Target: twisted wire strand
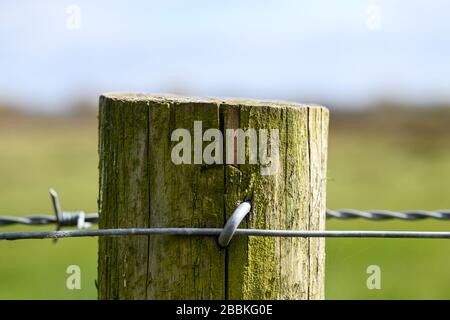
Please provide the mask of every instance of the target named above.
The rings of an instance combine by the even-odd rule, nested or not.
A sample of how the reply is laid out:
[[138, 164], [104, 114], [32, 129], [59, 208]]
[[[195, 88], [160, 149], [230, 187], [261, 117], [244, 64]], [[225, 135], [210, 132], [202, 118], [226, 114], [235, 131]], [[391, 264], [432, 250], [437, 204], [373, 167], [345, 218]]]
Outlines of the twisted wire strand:
[[365, 211], [350, 209], [343, 209], [335, 211], [327, 209], [327, 218], [347, 219], [362, 218], [372, 220], [387, 220], [391, 219], [412, 220], [420, 220], [429, 218], [441, 220], [450, 220], [450, 210], [446, 209], [432, 211], [418, 210], [411, 210], [399, 212], [392, 211], [386, 210], [373, 210]]
[[[37, 215], [35, 216], [24, 217], [12, 216], [0, 216], [0, 226], [5, 226], [17, 224], [28, 225], [44, 225], [57, 224], [58, 222], [55, 215]], [[62, 226], [77, 226], [78, 220], [80, 216], [81, 212], [63, 212], [60, 218], [59, 225]], [[84, 221], [91, 223], [98, 223], [98, 214], [96, 213], [85, 214]]]
[[[413, 210], [398, 212], [386, 210], [372, 210], [364, 211], [352, 209], [331, 210], [329, 208], [326, 212], [327, 218], [332, 218], [346, 220], [360, 218], [371, 220], [385, 220], [396, 219], [412, 221], [426, 219], [450, 220], [450, 209], [445, 209], [432, 211], [418, 210]], [[28, 225], [42, 225], [57, 224], [56, 217], [51, 215], [38, 215], [34, 216], [25, 217], [11, 216], [0, 216], [0, 226], [4, 226], [17, 224]], [[60, 222], [60, 226], [76, 226], [80, 213], [81, 212], [63, 212]], [[98, 223], [98, 214], [96, 213], [85, 214], [85, 221], [91, 223]]]

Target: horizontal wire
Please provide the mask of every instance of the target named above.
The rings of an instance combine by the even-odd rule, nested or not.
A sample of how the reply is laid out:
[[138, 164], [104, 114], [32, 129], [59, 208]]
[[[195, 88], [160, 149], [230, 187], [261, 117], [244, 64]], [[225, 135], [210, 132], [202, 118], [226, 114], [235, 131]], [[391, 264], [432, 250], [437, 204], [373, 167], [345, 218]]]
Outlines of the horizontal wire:
[[[44, 239], [54, 239], [74, 237], [120, 236], [153, 235], [203, 236], [219, 236], [223, 230], [222, 228], [121, 228], [117, 229], [79, 230], [53, 231], [43, 232], [4, 232], [0, 233], [0, 240]], [[325, 238], [390, 238], [439, 239], [450, 239], [450, 232], [422, 232], [400, 231], [312, 231], [290, 230], [273, 230], [251, 229], [237, 229], [234, 236], [254, 236], [277, 237]]]
[[[134, 235], [181, 235], [192, 236], [196, 235], [219, 236], [223, 229], [219, 228], [120, 228], [118, 229], [77, 230], [38, 232], [0, 232], [0, 240], [42, 239], [50, 238], [54, 239], [72, 237], [84, 237]], [[450, 238], [450, 232], [420, 232], [398, 231], [317, 231], [283, 230], [237, 229], [235, 235], [260, 236], [285, 237], [301, 237], [305, 238], [314, 237], [368, 238], [415, 238], [446, 239]], [[347, 219], [362, 218], [372, 220], [400, 219], [405, 220], [416, 220], [430, 218], [444, 220], [450, 220], [450, 210], [438, 210], [434, 211], [416, 210], [397, 212], [386, 210], [377, 210], [363, 211], [351, 209], [343, 209], [341, 210], [326, 210], [327, 218]], [[0, 216], [0, 226], [17, 224], [36, 225], [58, 224], [56, 217], [49, 215], [37, 215], [28, 217], [6, 216]], [[81, 212], [63, 212], [59, 226], [76, 226]], [[98, 223], [98, 213], [85, 214], [84, 222]]]
[[[55, 215], [38, 215], [34, 216], [23, 217], [15, 216], [0, 216], [0, 227], [3, 226], [18, 224], [27, 225], [42, 225], [57, 224], [57, 220]], [[67, 226], [76, 226], [78, 221], [79, 216], [80, 212], [64, 212], [62, 217], [63, 217], [62, 225]], [[90, 213], [85, 215], [84, 221], [91, 223], [98, 223], [98, 213]]]
[[[418, 210], [414, 210], [398, 212], [386, 210], [371, 210], [365, 211], [350, 209], [332, 210], [328, 209], [326, 212], [327, 218], [333, 218], [345, 220], [350, 219], [360, 218], [372, 220], [387, 220], [391, 219], [410, 220], [416, 220], [427, 219], [450, 220], [450, 210], [446, 209], [432, 211]], [[35, 216], [26, 217], [10, 216], [0, 216], [0, 226], [13, 225], [13, 224], [32, 225], [41, 225], [56, 224], [57, 222], [56, 217], [51, 215], [37, 215]], [[79, 212], [64, 212], [64, 220], [62, 224], [66, 226], [76, 226], [77, 224]], [[98, 223], [98, 213], [91, 213], [85, 215], [85, 221], [91, 223]]]
[[398, 212], [386, 210], [371, 210], [365, 211], [350, 209], [343, 209], [335, 211], [328, 209], [326, 213], [328, 218], [346, 219], [361, 218], [372, 220], [386, 220], [390, 219], [413, 220], [418, 220], [430, 218], [434, 219], [443, 220], [450, 220], [450, 210], [446, 209], [430, 211], [422, 210], [413, 210]]

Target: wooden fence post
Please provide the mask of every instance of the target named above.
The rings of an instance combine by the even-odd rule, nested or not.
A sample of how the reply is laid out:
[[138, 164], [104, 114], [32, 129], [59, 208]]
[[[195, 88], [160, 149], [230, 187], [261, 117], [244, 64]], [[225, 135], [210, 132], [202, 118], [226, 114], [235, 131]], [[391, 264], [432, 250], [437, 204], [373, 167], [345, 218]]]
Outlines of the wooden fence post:
[[[99, 206], [101, 228], [136, 227], [222, 227], [240, 201], [251, 200], [252, 210], [242, 223], [240, 228], [323, 230], [325, 225], [325, 197], [328, 113], [324, 107], [282, 102], [266, 102], [241, 100], [204, 99], [181, 97], [132, 94], [107, 94], [100, 97], [99, 131], [100, 183]], [[254, 237], [234, 237], [227, 249], [220, 249], [215, 237], [154, 235], [145, 236], [101, 237], [99, 241], [98, 291], [100, 299], [322, 299], [324, 295], [324, 239]], [[239, 150], [244, 150], [245, 164], [240, 157]], [[218, 150], [222, 138], [224, 148]]]

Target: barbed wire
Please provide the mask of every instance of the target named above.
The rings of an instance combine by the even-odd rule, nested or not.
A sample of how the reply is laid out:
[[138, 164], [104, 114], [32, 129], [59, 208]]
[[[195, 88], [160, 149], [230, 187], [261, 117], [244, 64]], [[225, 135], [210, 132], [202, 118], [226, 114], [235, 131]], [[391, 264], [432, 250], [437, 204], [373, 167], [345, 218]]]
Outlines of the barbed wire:
[[[434, 211], [414, 210], [398, 212], [386, 210], [373, 210], [365, 211], [350, 209], [332, 210], [328, 209], [325, 216], [329, 219], [339, 219], [346, 220], [359, 218], [371, 220], [387, 220], [396, 219], [412, 221], [426, 219], [450, 220], [450, 210], [438, 210]], [[34, 216], [23, 217], [15, 216], [0, 216], [0, 226], [7, 226], [16, 224], [27, 225], [45, 225], [58, 224], [58, 221], [55, 216], [49, 215], [36, 215]], [[59, 224], [62, 226], [77, 226], [82, 211], [78, 211], [74, 212], [63, 212]], [[84, 221], [92, 224], [97, 223], [99, 218], [98, 213], [90, 213], [85, 214]]]
[[446, 209], [437, 210], [433, 211], [417, 210], [411, 210], [398, 212], [386, 210], [373, 210], [365, 211], [350, 209], [332, 210], [328, 209], [326, 212], [328, 218], [347, 219], [362, 218], [372, 220], [388, 220], [392, 219], [411, 220], [418, 220], [430, 218], [434, 219], [443, 220], [450, 220], [450, 210]]
[[[98, 213], [91, 213], [87, 214], [82, 211], [62, 211], [57, 193], [53, 189], [49, 190], [55, 215], [36, 215], [27, 217], [9, 216], [0, 216], [0, 226], [7, 226], [16, 224], [29, 225], [43, 225], [56, 224], [56, 231], [32, 232], [0, 232], [0, 240], [41, 239], [55, 239], [73, 237], [154, 235], [219, 236], [219, 244], [225, 247], [234, 235], [281, 237], [300, 237], [304, 238], [317, 237], [363, 238], [409, 238], [450, 239], [450, 232], [427, 232], [405, 231], [331, 231], [301, 230], [273, 230], [251, 229], [237, 229], [240, 223], [249, 212], [252, 205], [248, 202], [241, 203], [227, 222], [224, 228], [128, 228], [85, 230], [70, 230], [60, 231], [61, 227], [76, 226], [80, 229], [88, 228], [92, 223], [97, 223], [99, 219]], [[438, 210], [434, 211], [418, 210], [413, 210], [398, 212], [386, 210], [373, 210], [365, 211], [350, 209], [326, 210], [326, 218], [349, 219], [362, 218], [372, 220], [400, 219], [405, 220], [416, 220], [429, 218], [443, 220], [450, 220], [450, 210]]]
[[[0, 216], [0, 226], [7, 226], [16, 224], [27, 225], [45, 225], [58, 224], [58, 223], [62, 226], [77, 226], [80, 218], [80, 212], [63, 212], [63, 219], [58, 222], [57, 218], [55, 216], [47, 215], [40, 215], [24, 217], [12, 216]], [[98, 213], [91, 213], [89, 214], [85, 214], [84, 218], [85, 222], [94, 223], [98, 222]]]

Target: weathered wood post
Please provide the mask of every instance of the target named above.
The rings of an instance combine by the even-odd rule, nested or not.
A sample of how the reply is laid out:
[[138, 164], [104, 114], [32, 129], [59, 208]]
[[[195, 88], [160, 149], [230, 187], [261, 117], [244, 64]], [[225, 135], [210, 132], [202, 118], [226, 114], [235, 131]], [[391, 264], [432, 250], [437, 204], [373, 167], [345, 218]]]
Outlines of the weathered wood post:
[[[185, 97], [132, 94], [108, 94], [101, 96], [99, 121], [100, 191], [99, 200], [100, 228], [137, 227], [222, 227], [240, 201], [251, 200], [252, 210], [242, 224], [241, 228], [323, 230], [325, 225], [325, 197], [328, 113], [324, 107], [282, 102], [266, 102], [243, 100], [202, 99]], [[150, 236], [100, 237], [99, 244], [98, 288], [99, 299], [322, 299], [324, 295], [324, 239], [253, 237], [235, 237], [227, 249], [220, 249], [215, 237], [154, 235]]]

